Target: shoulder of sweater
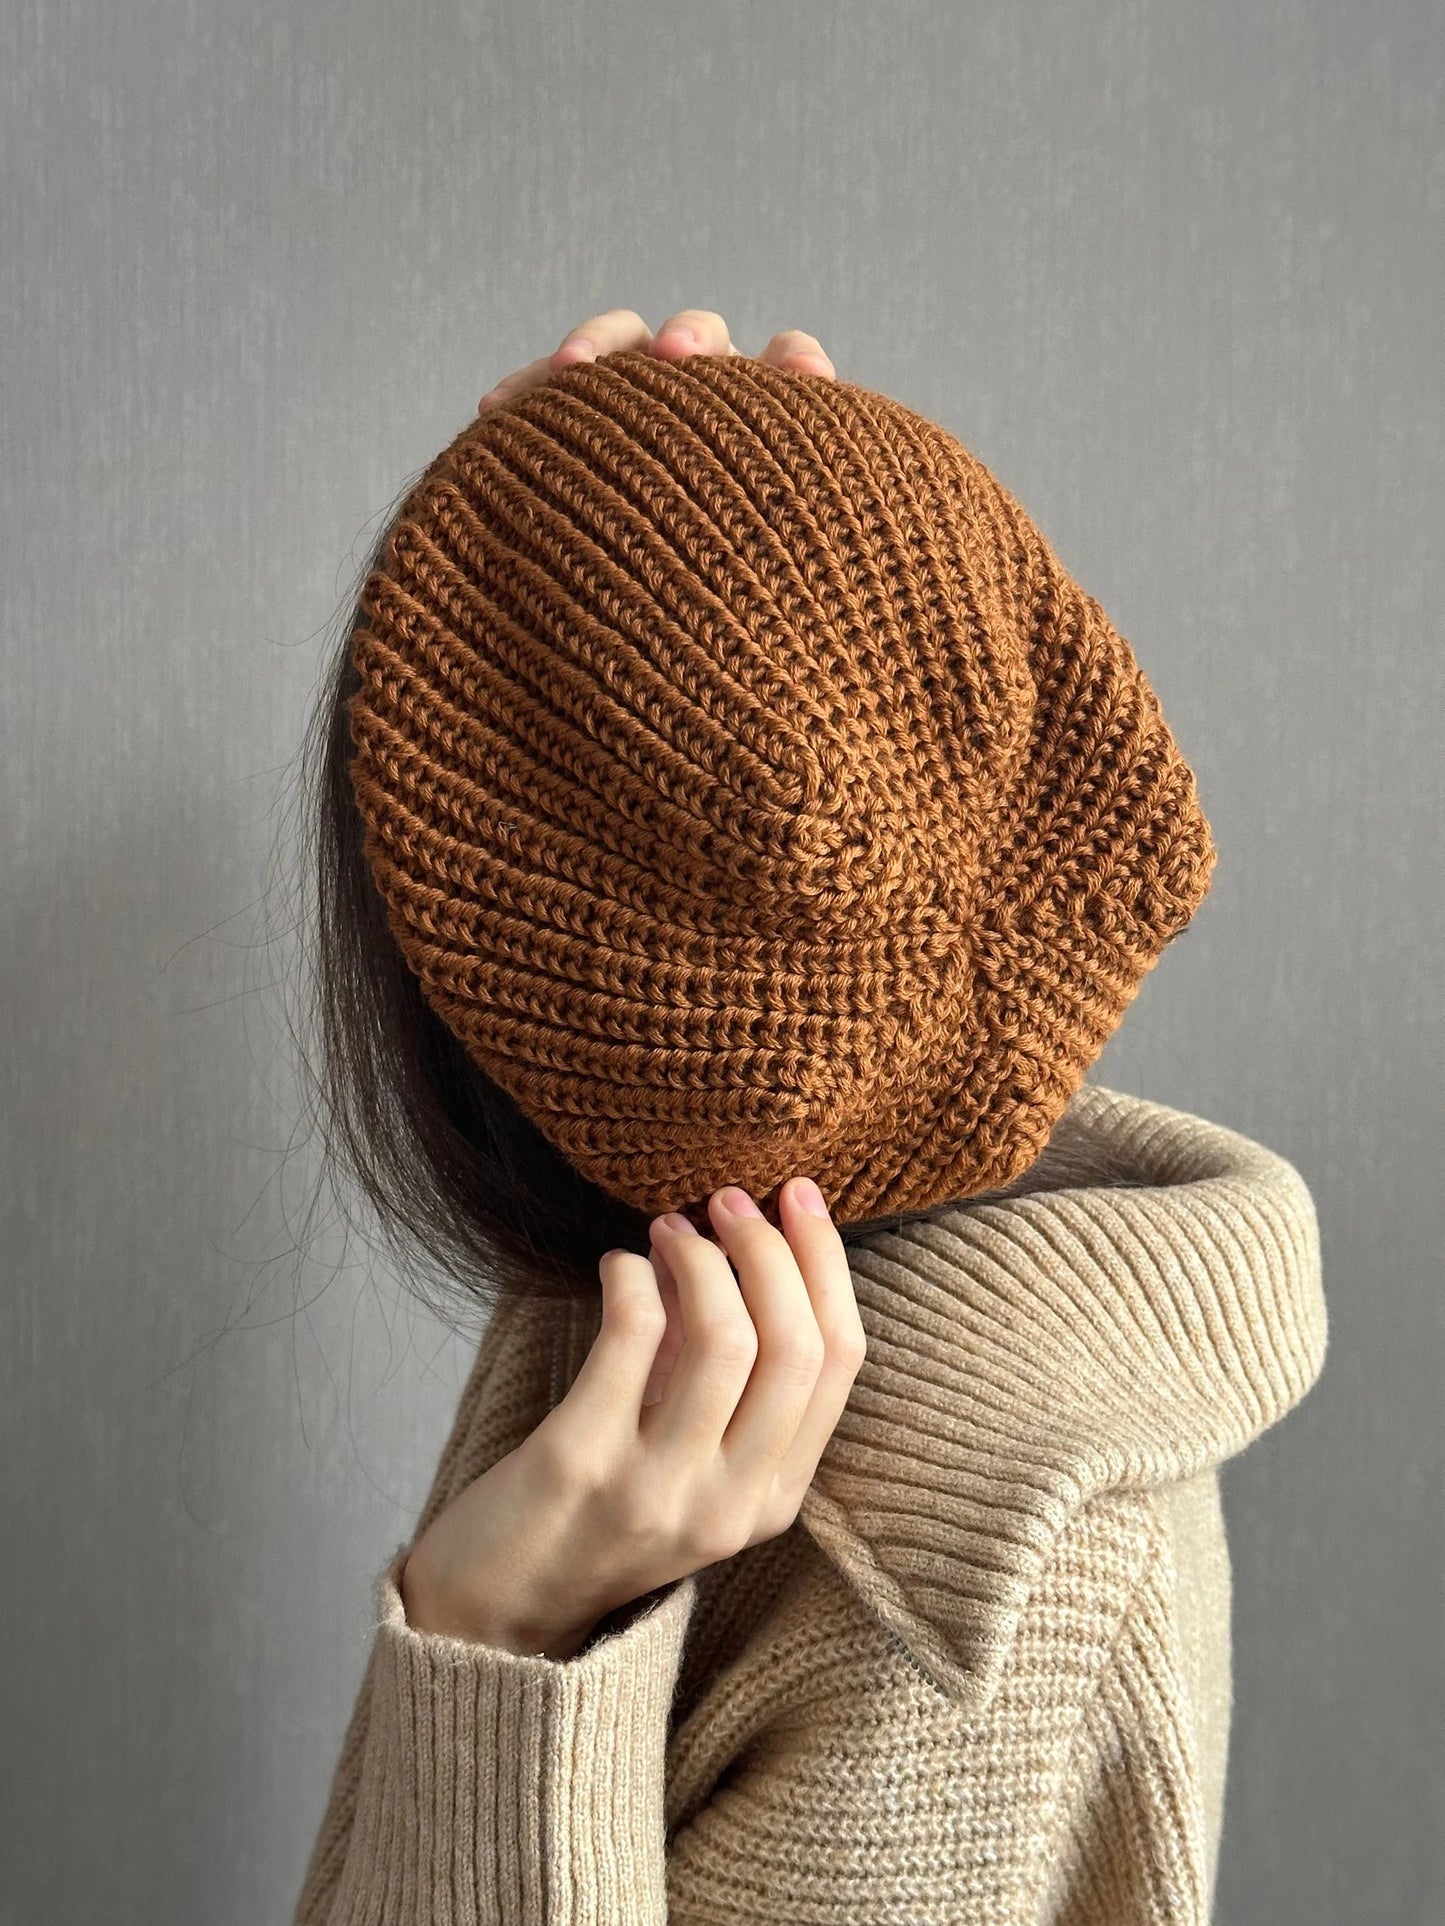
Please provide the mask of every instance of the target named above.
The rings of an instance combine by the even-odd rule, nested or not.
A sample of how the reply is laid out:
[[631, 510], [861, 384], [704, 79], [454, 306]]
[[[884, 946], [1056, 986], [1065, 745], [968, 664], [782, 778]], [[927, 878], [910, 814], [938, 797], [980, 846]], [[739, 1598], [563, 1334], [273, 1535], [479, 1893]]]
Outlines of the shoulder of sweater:
[[974, 1203], [873, 1236], [849, 1253], [869, 1354], [801, 1507], [805, 1527], [934, 1678], [964, 1704], [982, 1705], [995, 1688], [1024, 1604], [1072, 1515], [1097, 1494], [1155, 1488], [1224, 1463], [1297, 1404], [1320, 1375], [1328, 1343], [1317, 1218], [1307, 1185], [1290, 1161], [1237, 1131], [1141, 1098], [1084, 1085], [1034, 1190]]

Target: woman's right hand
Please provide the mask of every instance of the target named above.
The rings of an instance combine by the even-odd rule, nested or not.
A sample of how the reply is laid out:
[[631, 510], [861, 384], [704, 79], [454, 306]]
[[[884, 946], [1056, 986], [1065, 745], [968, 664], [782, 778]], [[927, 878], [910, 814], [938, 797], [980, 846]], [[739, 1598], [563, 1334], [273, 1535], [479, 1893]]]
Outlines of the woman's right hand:
[[[691, 354], [738, 355], [724, 318], [714, 311], [682, 310], [669, 317], [655, 336], [636, 311], [613, 309], [590, 318], [568, 332], [556, 350], [503, 378], [479, 400], [478, 414], [484, 414], [574, 363], [625, 349], [649, 350], [660, 359], [680, 360]], [[766, 364], [835, 378], [835, 368], [815, 337], [798, 330], [786, 330], [771, 337], [758, 359]]]
[[[401, 1590], [409, 1625], [518, 1651], [562, 1659], [577, 1654], [598, 1621], [628, 1602], [782, 1532], [793, 1522], [867, 1351], [843, 1241], [810, 1179], [791, 1179], [779, 1195], [780, 1230], [735, 1186], [714, 1192], [707, 1208], [719, 1242], [672, 1214], [652, 1220], [652, 1259], [621, 1249], [600, 1259], [604, 1314], [598, 1336], [568, 1392], [522, 1444], [457, 1494], [419, 1537], [404, 1563]], [[657, 1402], [643, 1403], [672, 1330], [675, 1305], [681, 1341]], [[811, 1191], [821, 1215], [806, 1208]]]

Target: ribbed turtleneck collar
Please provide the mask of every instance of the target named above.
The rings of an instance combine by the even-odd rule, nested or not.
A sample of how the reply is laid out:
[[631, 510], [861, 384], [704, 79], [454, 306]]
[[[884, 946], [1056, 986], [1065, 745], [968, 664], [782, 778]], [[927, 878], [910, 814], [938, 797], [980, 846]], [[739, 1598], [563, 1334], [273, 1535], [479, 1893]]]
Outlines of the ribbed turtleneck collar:
[[1039, 1159], [1007, 1190], [868, 1239], [849, 1250], [868, 1353], [799, 1513], [801, 1525], [941, 1687], [966, 1707], [982, 1707], [993, 1689], [1026, 1601], [1070, 1515], [1095, 1493], [1180, 1479], [1235, 1455], [1302, 1398], [1322, 1370], [1327, 1340], [1316, 1209], [1301, 1174], [1283, 1157], [1236, 1131], [1161, 1104], [1086, 1083], [1076, 1092]]

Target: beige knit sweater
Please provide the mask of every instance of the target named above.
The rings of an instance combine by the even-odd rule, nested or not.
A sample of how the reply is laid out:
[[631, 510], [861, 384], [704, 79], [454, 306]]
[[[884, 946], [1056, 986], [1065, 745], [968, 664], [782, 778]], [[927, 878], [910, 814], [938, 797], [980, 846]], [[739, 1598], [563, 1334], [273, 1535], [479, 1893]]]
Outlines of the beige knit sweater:
[[850, 1256], [869, 1352], [793, 1528], [615, 1613], [573, 1659], [527, 1658], [408, 1627], [396, 1581], [409, 1544], [457, 1491], [523, 1440], [571, 1383], [598, 1329], [600, 1305], [506, 1301], [490, 1318], [417, 1529], [378, 1576], [375, 1638], [294, 1917], [298, 1926], [652, 1926], [802, 1926], [1199, 1925], [1211, 1914], [1231, 1709], [1229, 1567], [1215, 1470], [1298, 1403], [1322, 1370], [1327, 1338], [1316, 1211], [1299, 1171], [1255, 1140], [1186, 1112], [1084, 1083], [1025, 1177], [931, 1221], [876, 1235]]

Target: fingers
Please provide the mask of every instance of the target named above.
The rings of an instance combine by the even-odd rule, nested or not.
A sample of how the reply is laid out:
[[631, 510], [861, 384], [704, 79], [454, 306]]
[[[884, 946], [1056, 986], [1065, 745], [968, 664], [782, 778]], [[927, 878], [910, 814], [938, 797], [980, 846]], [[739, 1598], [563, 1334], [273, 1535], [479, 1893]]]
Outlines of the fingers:
[[500, 381], [478, 401], [478, 414], [502, 405], [526, 389], [545, 379], [550, 370], [550, 358], [544, 357], [529, 364]]
[[589, 359], [620, 350], [646, 348], [654, 338], [644, 319], [633, 310], [613, 309], [593, 317], [570, 331], [548, 361], [549, 370], [555, 371], [577, 360]]
[[649, 1254], [656, 1275], [667, 1322], [665, 1332], [654, 1359], [642, 1401], [644, 1407], [657, 1403], [663, 1394], [685, 1337], [675, 1276], [654, 1239]]
[[[498, 382], [478, 403], [479, 415], [503, 404], [566, 367], [624, 349], [648, 349], [659, 358], [677, 362], [692, 354], [738, 355], [724, 317], [715, 311], [685, 308], [669, 316], [655, 337], [637, 311], [617, 308], [595, 315], [569, 331], [553, 354], [536, 359]], [[800, 330], [786, 330], [773, 335], [759, 358], [765, 364], [836, 378], [834, 365], [815, 337]]]
[[[625, 1444], [635, 1438], [640, 1406], [650, 1418], [658, 1408], [664, 1388], [669, 1394], [668, 1423], [660, 1428], [672, 1439], [705, 1440], [708, 1451], [714, 1451], [757, 1353], [757, 1338], [725, 1253], [678, 1215], [653, 1221], [653, 1248], [664, 1243], [671, 1254], [655, 1262], [624, 1249], [608, 1251], [599, 1262], [604, 1313], [598, 1335], [564, 1399], [551, 1413], [554, 1433], [576, 1431], [596, 1448]], [[675, 1364], [685, 1354], [686, 1372]]]
[[708, 1211], [737, 1273], [738, 1285], [758, 1337], [757, 1360], [718, 1444], [730, 1473], [746, 1486], [756, 1480], [759, 1491], [770, 1485], [774, 1468], [786, 1453], [809, 1406], [824, 1359], [824, 1343], [797, 1257], [783, 1232], [764, 1220], [753, 1201], [737, 1187], [727, 1187], [712, 1196]]
[[759, 1354], [759, 1334], [738, 1284], [726, 1249], [698, 1233], [683, 1217], [670, 1215], [653, 1220], [652, 1234], [675, 1278], [684, 1338], [661, 1400], [642, 1413], [642, 1429], [650, 1444], [675, 1454], [679, 1462], [699, 1455], [712, 1458]]
[[[676, 1273], [686, 1337], [659, 1408], [642, 1423], [646, 1435], [683, 1455], [718, 1451], [729, 1478], [764, 1508], [757, 1535], [767, 1536], [789, 1523], [847, 1400], [866, 1348], [843, 1243], [825, 1207], [817, 1213], [803, 1207], [809, 1191], [822, 1204], [809, 1180], [791, 1180], [780, 1196], [783, 1230], [766, 1223], [746, 1195], [732, 1186], [713, 1194], [708, 1210], [756, 1337], [753, 1366], [737, 1386], [738, 1359], [728, 1347], [739, 1336], [730, 1329], [725, 1282], [710, 1242], [671, 1231], [668, 1219], [658, 1219], [653, 1234]], [[711, 1319], [700, 1317], [697, 1299], [716, 1282]]]
[[500, 381], [479, 400], [478, 414], [504, 404], [528, 388], [546, 379], [548, 375], [579, 360], [590, 360], [617, 350], [646, 347], [652, 339], [647, 323], [634, 310], [613, 309], [592, 317], [569, 332], [553, 354], [539, 358]]
[[685, 1217], [671, 1214], [653, 1220], [651, 1258], [616, 1249], [602, 1258], [603, 1317], [599, 1334], [567, 1394], [545, 1421], [566, 1452], [582, 1451], [596, 1465], [622, 1463], [633, 1446], [643, 1442], [655, 1469], [699, 1493], [700, 1516], [741, 1520], [739, 1543], [755, 1543], [785, 1530], [795, 1517], [867, 1352], [843, 1241], [810, 1179], [792, 1179], [779, 1193], [780, 1230], [764, 1219], [744, 1192], [732, 1186], [713, 1193], [707, 1209], [718, 1240], [698, 1234]]
[[862, 1358], [862, 1331], [844, 1246], [830, 1217], [803, 1209], [803, 1199], [817, 1187], [796, 1178], [785, 1185], [779, 1204], [782, 1230], [756, 1219], [729, 1240], [741, 1246], [736, 1255], [742, 1287], [760, 1334], [759, 1360], [720, 1445], [730, 1472], [747, 1481], [793, 1485], [800, 1499], [842, 1410]]
[[[808, 1179], [792, 1179], [782, 1189], [779, 1208], [784, 1230], [806, 1283], [824, 1346], [824, 1360], [806, 1409], [773, 1474], [788, 1523], [813, 1478], [827, 1442], [837, 1426], [866, 1353], [866, 1340], [845, 1247], [825, 1206], [820, 1216], [805, 1207], [808, 1193], [818, 1194]], [[731, 1464], [741, 1462], [740, 1454], [758, 1449], [730, 1429], [722, 1447]], [[778, 1526], [764, 1517], [761, 1536]]]
[[574, 1421], [589, 1450], [599, 1451], [634, 1437], [637, 1414], [666, 1325], [666, 1314], [653, 1267], [647, 1258], [626, 1249], [614, 1249], [599, 1259], [603, 1307], [600, 1330], [565, 1397], [552, 1413], [554, 1430], [568, 1430]]
[[792, 365], [801, 372], [821, 373], [829, 378], [836, 378], [835, 367], [815, 337], [797, 330], [789, 330], [772, 336], [760, 358], [763, 362], [781, 367]]
[[712, 355], [735, 354], [739, 351], [732, 346], [727, 324], [721, 315], [712, 311], [685, 309], [672, 315], [666, 320], [651, 344], [652, 351], [661, 358], [678, 359], [694, 353]]
[[[669, 317], [652, 341], [651, 352], [666, 359], [681, 359], [690, 353], [739, 355], [740, 351], [732, 344], [725, 318], [713, 311], [685, 309]], [[759, 359], [766, 364], [836, 377], [835, 367], [816, 337], [799, 330], [787, 330], [773, 335]]]

